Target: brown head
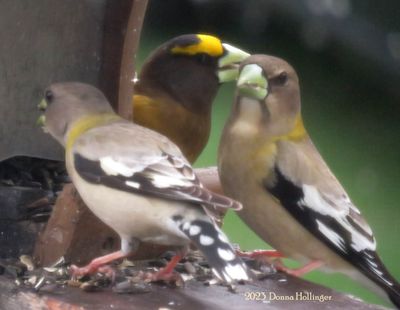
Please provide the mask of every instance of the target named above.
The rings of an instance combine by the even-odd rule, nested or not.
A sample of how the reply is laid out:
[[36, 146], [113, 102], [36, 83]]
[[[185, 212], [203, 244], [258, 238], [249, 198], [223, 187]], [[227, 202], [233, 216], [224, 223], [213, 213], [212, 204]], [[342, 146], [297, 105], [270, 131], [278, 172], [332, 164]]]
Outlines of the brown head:
[[218, 90], [219, 84], [237, 79], [239, 65], [242, 60], [250, 55], [228, 44], [221, 42], [221, 40], [214, 36], [198, 34], [190, 34], [176, 37], [165, 43], [156, 49], [145, 62], [138, 77], [138, 81], [135, 85], [135, 92], [152, 97], [157, 97], [157, 93], [161, 96], [166, 96], [178, 102], [189, 110], [197, 113], [202, 112], [209, 113], [211, 108], [212, 102]]
[[116, 118], [113, 109], [101, 91], [91, 85], [75, 82], [67, 82], [63, 83], [54, 83], [47, 88], [44, 93], [44, 98], [38, 106], [40, 110], [45, 113], [40, 118], [40, 125], [44, 126], [45, 130], [50, 133], [53, 137], [63, 145], [65, 145], [68, 133], [71, 129], [73, 124], [82, 119], [99, 115], [102, 116], [106, 114]]
[[298, 125], [303, 131], [300, 112], [301, 104], [299, 82], [298, 77], [294, 69], [285, 61], [277, 57], [266, 55], [252, 55], [243, 62], [240, 66], [235, 105], [230, 121], [233, 122], [242, 121], [250, 127], [258, 128], [258, 131], [267, 132], [268, 136], [279, 137], [291, 135]]

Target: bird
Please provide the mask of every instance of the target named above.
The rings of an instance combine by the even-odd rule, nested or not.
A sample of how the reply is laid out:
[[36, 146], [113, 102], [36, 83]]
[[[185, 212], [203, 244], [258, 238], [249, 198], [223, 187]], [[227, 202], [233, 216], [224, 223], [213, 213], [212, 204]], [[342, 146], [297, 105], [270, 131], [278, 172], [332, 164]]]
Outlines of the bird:
[[233, 107], [223, 130], [218, 152], [218, 169], [224, 193], [243, 204], [243, 209], [237, 212], [245, 223], [264, 240], [284, 256], [297, 260], [304, 265], [296, 271], [280, 267], [287, 272], [298, 276], [317, 268], [327, 272], [340, 272], [359, 282], [400, 307], [400, 285], [384, 266], [376, 251], [376, 240], [369, 225], [319, 153], [306, 130], [301, 115], [301, 101], [298, 75], [291, 65], [282, 59], [275, 56], [256, 54], [249, 57], [241, 64]]
[[175, 37], [155, 49], [145, 61], [134, 83], [134, 94], [132, 98], [133, 112], [133, 119], [135, 123], [154, 130], [166, 136], [180, 148], [187, 159], [192, 163], [196, 160], [206, 145], [210, 134], [211, 122], [212, 104], [221, 83], [232, 81], [237, 78], [239, 63], [250, 55], [247, 52], [223, 42], [218, 38], [212, 35], [202, 34], [187, 34]]
[[241, 204], [227, 197], [211, 192], [202, 186], [189, 163], [176, 145], [164, 136], [122, 118], [116, 114], [102, 92], [93, 86], [77, 82], [53, 83], [45, 91], [44, 100], [38, 105], [43, 112], [39, 120], [46, 131], [64, 147], [67, 172], [84, 202], [95, 215], [118, 233], [121, 239], [121, 250], [92, 260], [87, 266], [82, 267], [72, 266], [72, 274], [77, 277], [96, 272], [114, 260], [125, 257], [136, 250], [140, 241], [176, 247], [176, 254], [165, 268], [152, 275], [151, 280], [170, 280], [173, 269], [187, 251], [192, 243], [202, 252], [208, 261], [215, 276], [227, 284], [250, 280], [247, 268], [241, 259], [237, 257], [227, 237], [215, 223], [212, 216], [217, 206], [222, 208], [241, 209]]

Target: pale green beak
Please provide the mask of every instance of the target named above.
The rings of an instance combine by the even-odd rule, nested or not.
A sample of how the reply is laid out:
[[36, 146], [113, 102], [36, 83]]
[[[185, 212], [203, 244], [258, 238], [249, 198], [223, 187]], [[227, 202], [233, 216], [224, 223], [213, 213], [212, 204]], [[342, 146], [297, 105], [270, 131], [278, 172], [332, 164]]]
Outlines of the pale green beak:
[[[43, 112], [45, 111], [48, 105], [45, 99], [42, 99], [42, 100], [37, 106], [38, 109]], [[44, 127], [45, 125], [45, 115], [41, 115], [37, 120], [36, 122], [38, 126]]]
[[45, 111], [48, 105], [45, 99], [42, 99], [40, 103], [38, 104], [37, 108], [41, 111]]
[[268, 82], [266, 78], [263, 74], [263, 71], [261, 67], [255, 64], [248, 64], [243, 67], [240, 73], [237, 83], [237, 88], [240, 95], [247, 97], [253, 98], [259, 100], [265, 99], [268, 94]]
[[225, 55], [221, 57], [218, 61], [218, 78], [220, 83], [230, 82], [237, 79], [239, 72], [239, 67], [241, 62], [245, 59], [250, 56], [250, 54], [239, 49], [226, 43], [222, 43], [223, 47], [225, 51]]
[[44, 127], [45, 125], [45, 119], [46, 121], [45, 115], [41, 115], [37, 120], [37, 122], [36, 122], [38, 126]]

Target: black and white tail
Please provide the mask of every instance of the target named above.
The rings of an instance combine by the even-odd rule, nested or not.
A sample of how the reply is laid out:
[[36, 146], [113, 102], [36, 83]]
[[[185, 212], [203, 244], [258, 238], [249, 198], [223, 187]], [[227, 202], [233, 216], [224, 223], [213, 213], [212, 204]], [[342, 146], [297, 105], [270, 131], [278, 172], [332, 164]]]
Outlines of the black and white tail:
[[397, 309], [400, 309], [400, 285], [386, 268], [377, 253], [373, 250], [365, 249], [356, 253], [355, 251], [349, 252], [353, 255], [347, 255], [347, 259], [356, 267], [357, 271], [350, 271], [346, 274], [354, 280], [361, 283], [367, 288], [374, 292], [378, 295], [391, 302], [395, 305]]
[[217, 278], [229, 284], [237, 282], [250, 280], [247, 267], [240, 258], [237, 257], [234, 250], [226, 236], [217, 226], [210, 222], [203, 220], [192, 220], [194, 221], [180, 223], [179, 227], [185, 235], [187, 235], [199, 250], [203, 253], [211, 267], [214, 274]]
[[380, 258], [376, 252], [372, 251], [365, 250], [363, 253], [363, 260], [359, 262], [360, 271], [382, 289], [387, 295], [390, 301], [395, 305], [397, 309], [400, 309], [400, 284], [396, 280], [390, 273], [386, 268]]
[[391, 302], [395, 305], [397, 309], [400, 309], [400, 286], [397, 282], [390, 290], [387, 290], [387, 293]]

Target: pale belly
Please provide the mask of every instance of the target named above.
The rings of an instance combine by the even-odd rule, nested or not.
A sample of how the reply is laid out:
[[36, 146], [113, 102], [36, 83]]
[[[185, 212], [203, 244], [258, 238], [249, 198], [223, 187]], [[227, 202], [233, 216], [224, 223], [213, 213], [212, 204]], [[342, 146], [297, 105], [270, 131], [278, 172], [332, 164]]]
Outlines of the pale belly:
[[199, 212], [194, 206], [187, 204], [168, 200], [164, 200], [121, 191], [113, 189], [100, 185], [94, 185], [83, 181], [77, 174], [73, 174], [71, 177], [80, 195], [91, 211], [105, 223], [117, 232], [122, 239], [135, 238], [142, 241], [165, 245], [185, 246], [191, 242], [179, 229], [177, 224], [172, 218], [174, 215], [185, 214], [185, 219], [191, 220], [199, 217]]

